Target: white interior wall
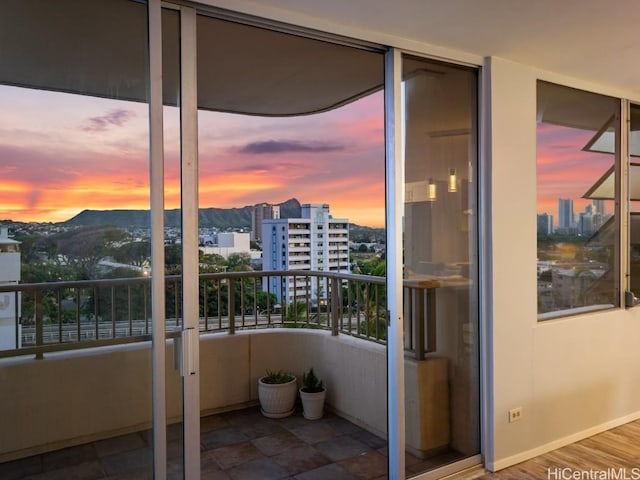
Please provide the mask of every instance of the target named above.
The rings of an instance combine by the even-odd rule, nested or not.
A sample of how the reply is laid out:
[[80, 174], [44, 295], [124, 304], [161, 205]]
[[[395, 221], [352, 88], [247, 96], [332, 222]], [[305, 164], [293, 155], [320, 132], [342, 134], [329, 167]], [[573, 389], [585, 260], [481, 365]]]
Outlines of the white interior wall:
[[[490, 111], [489, 161], [491, 165], [492, 267], [492, 338], [493, 350], [490, 354], [493, 366], [490, 376], [489, 394], [493, 397], [493, 409], [490, 413], [490, 426], [493, 430], [493, 455], [487, 459], [488, 469], [499, 469], [627, 421], [640, 417], [640, 349], [636, 348], [640, 335], [640, 309], [621, 309], [575, 316], [537, 323], [536, 257], [536, 80], [541, 79], [609, 95], [624, 96], [624, 92], [612, 92], [603, 87], [496, 58], [489, 60], [490, 71], [488, 107]], [[523, 420], [508, 424], [508, 409], [523, 406]]]

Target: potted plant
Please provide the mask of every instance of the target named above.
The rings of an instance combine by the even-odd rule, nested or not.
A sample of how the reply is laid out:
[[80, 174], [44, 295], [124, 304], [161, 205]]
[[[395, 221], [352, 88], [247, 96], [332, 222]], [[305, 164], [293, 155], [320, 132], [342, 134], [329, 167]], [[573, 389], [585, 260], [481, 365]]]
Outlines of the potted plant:
[[303, 374], [303, 385], [300, 391], [300, 395], [303, 406], [303, 414], [306, 419], [313, 420], [322, 418], [323, 414], [323, 408], [326, 392], [323, 382], [315, 374], [312, 367], [308, 372]]
[[292, 414], [295, 408], [295, 404], [297, 387], [297, 379], [293, 374], [280, 370], [275, 372], [267, 370], [266, 375], [260, 378], [258, 384], [258, 393], [262, 414], [270, 418], [283, 418]]

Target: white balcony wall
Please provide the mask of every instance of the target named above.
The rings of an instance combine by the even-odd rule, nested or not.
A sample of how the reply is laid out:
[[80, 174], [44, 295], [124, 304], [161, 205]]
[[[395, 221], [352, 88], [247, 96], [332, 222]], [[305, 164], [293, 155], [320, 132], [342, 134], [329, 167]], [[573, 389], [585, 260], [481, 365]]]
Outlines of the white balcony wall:
[[[151, 365], [150, 343], [145, 343], [49, 354], [41, 361], [28, 356], [0, 360], [0, 384], [15, 387], [0, 390], [0, 462], [120, 434], [149, 428], [151, 423]], [[386, 356], [385, 346], [343, 335], [332, 337], [328, 331], [279, 329], [260, 332], [241, 332], [234, 335], [214, 334], [202, 336], [200, 345], [201, 381], [201, 411], [203, 415], [242, 407], [257, 403], [257, 381], [265, 372], [265, 368], [290, 370], [301, 379], [302, 372], [312, 367], [327, 385], [327, 403], [339, 414], [383, 437], [386, 430]], [[167, 408], [169, 418], [177, 421], [180, 416], [180, 378], [173, 368], [173, 345], [167, 344]]]

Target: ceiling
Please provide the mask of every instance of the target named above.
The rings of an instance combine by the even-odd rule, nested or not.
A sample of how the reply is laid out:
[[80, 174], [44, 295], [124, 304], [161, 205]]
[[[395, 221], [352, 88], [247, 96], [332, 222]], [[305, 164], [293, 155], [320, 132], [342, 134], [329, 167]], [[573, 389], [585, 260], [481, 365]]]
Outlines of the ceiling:
[[640, 2], [636, 0], [617, 0], [613, 2], [598, 0], [441, 0], [322, 0], [221, 0], [214, 3], [226, 3], [228, 7], [250, 9], [264, 14], [282, 9], [281, 18], [303, 18], [307, 16], [355, 28], [455, 49], [483, 56], [496, 56], [623, 90], [640, 100], [640, 38], [637, 33], [640, 22]]

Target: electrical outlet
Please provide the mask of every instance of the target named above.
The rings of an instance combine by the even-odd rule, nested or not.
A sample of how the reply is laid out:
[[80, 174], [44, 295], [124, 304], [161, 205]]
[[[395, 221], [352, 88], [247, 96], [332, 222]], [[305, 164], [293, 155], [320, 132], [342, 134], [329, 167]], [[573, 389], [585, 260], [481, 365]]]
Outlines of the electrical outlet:
[[509, 411], [509, 423], [515, 422], [521, 420], [522, 416], [522, 407], [517, 407], [510, 410]]

